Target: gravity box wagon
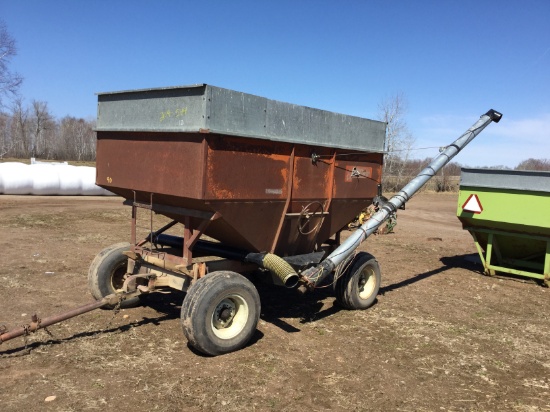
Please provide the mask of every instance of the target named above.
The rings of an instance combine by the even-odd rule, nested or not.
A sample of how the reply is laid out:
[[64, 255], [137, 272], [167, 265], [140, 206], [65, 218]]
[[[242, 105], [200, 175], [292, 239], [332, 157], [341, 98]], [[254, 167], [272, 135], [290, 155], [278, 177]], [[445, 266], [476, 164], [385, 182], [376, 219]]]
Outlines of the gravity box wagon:
[[97, 144], [97, 184], [123, 197], [132, 210], [131, 242], [116, 244], [105, 249], [96, 256], [89, 270], [88, 282], [90, 290], [97, 301], [64, 314], [40, 320], [36, 316], [29, 326], [0, 334], [0, 342], [100, 307], [120, 308], [138, 304], [142, 296], [162, 288], [187, 291], [181, 309], [181, 324], [189, 344], [205, 354], [217, 355], [243, 348], [254, 334], [260, 313], [260, 297], [249, 276], [267, 277], [275, 285], [294, 287], [302, 293], [315, 289], [327, 278], [331, 280], [338, 303], [349, 309], [364, 309], [373, 304], [380, 286], [380, 269], [375, 257], [365, 252], [357, 252], [357, 247], [442, 167], [492, 121], [498, 122], [501, 115], [493, 110], [484, 115], [395, 196], [382, 204], [379, 211], [341, 243], [340, 232], [377, 196], [381, 179], [385, 141], [386, 123], [286, 103], [203, 84], [189, 86], [105, 93], [98, 94]]

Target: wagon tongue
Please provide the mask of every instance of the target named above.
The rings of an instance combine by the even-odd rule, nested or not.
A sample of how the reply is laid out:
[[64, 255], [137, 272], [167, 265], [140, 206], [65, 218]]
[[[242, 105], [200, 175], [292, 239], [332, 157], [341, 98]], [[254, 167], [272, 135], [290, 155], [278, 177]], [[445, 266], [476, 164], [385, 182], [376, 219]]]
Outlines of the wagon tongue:
[[498, 124], [503, 115], [495, 110], [490, 110], [485, 114], [461, 136], [447, 147], [425, 168], [383, 206], [365, 223], [361, 226], [344, 242], [319, 264], [301, 273], [299, 292], [304, 293], [308, 290], [313, 289], [327, 276], [331, 273], [341, 264], [349, 259], [364, 240], [373, 233], [394, 213], [401, 207], [441, 169], [448, 163], [487, 126], [493, 121]]
[[115, 306], [128, 297], [133, 295], [138, 292], [131, 292], [129, 293], [119, 293], [106, 296], [102, 299], [70, 310], [61, 314], [55, 315], [42, 319], [35, 314], [31, 318], [31, 323], [21, 326], [10, 331], [3, 325], [0, 325], [0, 344], [4, 342], [20, 336], [27, 335], [38, 330], [63, 321], [83, 314], [105, 306]]

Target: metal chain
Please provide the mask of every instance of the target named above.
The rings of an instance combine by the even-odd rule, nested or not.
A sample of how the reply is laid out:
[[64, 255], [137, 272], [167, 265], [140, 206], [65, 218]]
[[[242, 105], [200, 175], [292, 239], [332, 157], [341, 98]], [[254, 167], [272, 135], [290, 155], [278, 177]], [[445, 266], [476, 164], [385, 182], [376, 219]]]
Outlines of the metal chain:
[[38, 329], [42, 329], [52, 338], [54, 338], [53, 334], [48, 330], [46, 326], [41, 326], [42, 319], [37, 317], [36, 322], [36, 326], [35, 331], [40, 330]]
[[113, 308], [113, 315], [105, 326], [105, 327], [101, 329], [94, 332], [93, 333], [90, 329], [88, 332], [92, 334], [87, 338], [89, 339], [93, 339], [97, 338], [100, 333], [104, 333], [108, 330], [115, 318], [117, 316], [121, 309], [121, 304], [123, 300], [120, 295], [118, 301], [116, 304]]
[[27, 351], [30, 353], [30, 351], [28, 351], [28, 342], [28, 337], [30, 333], [29, 331], [29, 327], [28, 325], [24, 325], [23, 327], [24, 329], [24, 333], [23, 335], [25, 347], [24, 345], [24, 351]]
[[46, 332], [48, 336], [54, 339], [55, 339], [55, 337], [50, 330], [46, 327], [42, 327], [42, 329]]
[[113, 309], [113, 314], [111, 318], [103, 330], [103, 332], [106, 332], [111, 325], [115, 318], [117, 316], [121, 309], [121, 305], [122, 301], [120, 295], [117, 303]]
[[29, 330], [29, 326], [27, 325], [22, 325], [22, 326], [24, 330], [24, 334], [22, 335], [24, 340], [24, 347], [23, 352], [19, 353], [11, 354], [4, 354], [0, 355], [0, 359], [8, 358], [12, 358], [25, 356], [31, 353], [31, 351], [28, 347], [28, 336], [30, 332]]

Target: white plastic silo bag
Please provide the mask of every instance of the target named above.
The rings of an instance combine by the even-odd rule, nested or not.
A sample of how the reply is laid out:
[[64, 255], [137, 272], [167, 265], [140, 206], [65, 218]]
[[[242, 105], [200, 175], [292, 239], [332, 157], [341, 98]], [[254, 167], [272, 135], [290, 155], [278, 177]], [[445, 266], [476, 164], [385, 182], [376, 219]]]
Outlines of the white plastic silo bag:
[[32, 177], [32, 195], [55, 195], [59, 194], [60, 187], [59, 182], [59, 177], [58, 166], [45, 164], [35, 164], [28, 166]]
[[80, 195], [82, 189], [81, 176], [76, 166], [67, 165], [65, 166], [57, 166], [59, 174], [59, 195]]
[[96, 196], [103, 195], [103, 189], [95, 184], [96, 176], [96, 169], [93, 167], [81, 166], [78, 167], [81, 180], [81, 195], [92, 195]]
[[9, 162], [3, 163], [0, 172], [2, 174], [3, 190], [3, 194], [14, 195], [21, 195], [30, 194], [32, 191], [32, 176], [28, 165], [16, 162]]

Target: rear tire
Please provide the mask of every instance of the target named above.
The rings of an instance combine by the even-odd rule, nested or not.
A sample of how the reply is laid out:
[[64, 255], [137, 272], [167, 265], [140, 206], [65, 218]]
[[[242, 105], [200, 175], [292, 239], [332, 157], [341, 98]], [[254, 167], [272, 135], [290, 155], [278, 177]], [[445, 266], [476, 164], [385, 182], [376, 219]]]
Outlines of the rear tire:
[[238, 273], [227, 271], [218, 271], [207, 275], [196, 282], [189, 288], [181, 307], [181, 321], [184, 333], [190, 345], [202, 353], [209, 355], [219, 355], [235, 351], [244, 347], [252, 337], [256, 329], [260, 313], [260, 299], [257, 290], [250, 281]]
[[[121, 253], [130, 249], [130, 244], [125, 242], [112, 245], [104, 249], [95, 257], [90, 266], [88, 273], [88, 287], [93, 297], [98, 300], [116, 292], [116, 290], [122, 288], [124, 282], [125, 276], [128, 271], [128, 257]], [[121, 301], [120, 308], [126, 308], [135, 307], [140, 305], [140, 298], [138, 296]], [[112, 309], [112, 306], [107, 306], [106, 309]]]
[[360, 252], [355, 257], [348, 268], [335, 282], [335, 291], [337, 301], [345, 308], [354, 310], [359, 309], [366, 309], [374, 303], [380, 287], [381, 279], [381, 273], [379, 265], [376, 259], [372, 255], [365, 252]]

